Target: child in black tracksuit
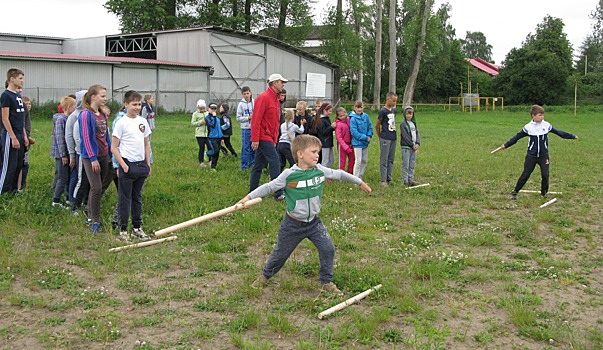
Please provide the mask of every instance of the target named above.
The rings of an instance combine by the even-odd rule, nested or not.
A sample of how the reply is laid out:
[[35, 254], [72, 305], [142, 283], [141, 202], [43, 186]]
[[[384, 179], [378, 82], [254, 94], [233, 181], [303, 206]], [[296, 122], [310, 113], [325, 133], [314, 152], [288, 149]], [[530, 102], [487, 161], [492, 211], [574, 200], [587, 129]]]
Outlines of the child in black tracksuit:
[[579, 140], [578, 136], [554, 128], [548, 122], [544, 121], [544, 109], [538, 105], [534, 105], [531, 109], [530, 113], [533, 121], [524, 126], [521, 131], [500, 147], [503, 150], [513, 145], [520, 139], [529, 135], [527, 154], [524, 163], [524, 169], [511, 195], [510, 199], [516, 199], [517, 194], [526, 183], [537, 164], [541, 167], [541, 195], [546, 197], [549, 187], [549, 167], [550, 163], [548, 153], [548, 133], [551, 132], [565, 139], [572, 139]]
[[229, 105], [226, 103], [222, 103], [220, 107], [219, 111], [221, 115], [221, 120], [223, 136], [222, 141], [223, 139], [223, 145], [221, 146], [221, 150], [226, 157], [229, 153], [227, 152], [230, 151], [230, 154], [237, 157], [237, 153], [236, 152], [231, 144], [230, 138], [232, 135], [232, 124], [230, 116], [228, 112], [229, 110]]

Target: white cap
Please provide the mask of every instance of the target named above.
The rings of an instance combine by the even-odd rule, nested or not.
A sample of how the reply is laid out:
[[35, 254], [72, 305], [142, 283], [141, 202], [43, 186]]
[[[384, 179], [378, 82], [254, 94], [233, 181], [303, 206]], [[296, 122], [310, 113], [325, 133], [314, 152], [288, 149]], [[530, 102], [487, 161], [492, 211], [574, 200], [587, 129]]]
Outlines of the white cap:
[[283, 82], [288, 82], [288, 80], [282, 77], [282, 75], [276, 73], [271, 75], [270, 75], [268, 79], [268, 83], [279, 80]]
[[206, 107], [206, 103], [205, 100], [201, 99], [200, 98], [197, 102], [197, 108]]

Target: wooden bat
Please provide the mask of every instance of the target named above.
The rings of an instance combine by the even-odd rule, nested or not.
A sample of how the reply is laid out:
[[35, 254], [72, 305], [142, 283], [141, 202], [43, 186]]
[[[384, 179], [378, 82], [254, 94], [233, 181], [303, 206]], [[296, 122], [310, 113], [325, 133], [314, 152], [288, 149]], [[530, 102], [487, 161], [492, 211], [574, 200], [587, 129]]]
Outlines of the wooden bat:
[[260, 198], [256, 198], [246, 202], [244, 205], [238, 204], [195, 218], [182, 223], [171, 226], [155, 232], [155, 237], [159, 237], [183, 228], [194, 225], [201, 222], [205, 221], [242, 209], [246, 208], [250, 206], [258, 203], [263, 200]]
[[110, 252], [117, 252], [123, 250], [135, 248], [143, 247], [160, 243], [168, 241], [176, 240], [178, 236], [173, 236], [169, 237], [160, 239], [147, 241], [129, 245], [113, 248], [108, 251]]
[[421, 187], [429, 186], [431, 184], [427, 183], [426, 184], [422, 184], [410, 187], [405, 188], [407, 189], [413, 189]]
[[540, 208], [543, 208], [551, 204], [552, 204], [557, 201], [557, 198], [553, 198], [553, 199], [541, 205]]
[[502, 149], [502, 146], [495, 149], [496, 150], [491, 151], [491, 154], [493, 154]]
[[[540, 193], [540, 191], [532, 190], [521, 190], [518, 192], [529, 193]], [[548, 192], [548, 194], [562, 194], [562, 192]]]
[[318, 314], [318, 319], [322, 319], [326, 316], [343, 309], [352, 304], [358, 302], [374, 291], [378, 290], [382, 287], [382, 283], [359, 294], [353, 297], [322, 312]]

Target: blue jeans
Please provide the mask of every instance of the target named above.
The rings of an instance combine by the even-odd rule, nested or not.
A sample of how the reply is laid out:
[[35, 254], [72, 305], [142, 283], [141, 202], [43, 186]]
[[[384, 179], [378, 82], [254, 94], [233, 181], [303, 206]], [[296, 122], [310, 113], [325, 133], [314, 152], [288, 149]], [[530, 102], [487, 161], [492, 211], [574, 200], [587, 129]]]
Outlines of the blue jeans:
[[254, 164], [255, 155], [255, 151], [251, 147], [251, 129], [242, 129], [242, 138], [241, 161], [241, 169], [246, 169]]
[[307, 237], [317, 248], [319, 255], [320, 268], [319, 273], [321, 283], [326, 284], [332, 281], [335, 250], [334, 244], [325, 227], [318, 215], [310, 222], [301, 222], [294, 219], [285, 214], [285, 218], [281, 224], [278, 234], [278, 241], [267, 262], [263, 269], [263, 274], [266, 278], [270, 278], [280, 270], [296, 247]]
[[[262, 172], [265, 167], [269, 166], [270, 179], [272, 180], [276, 178], [280, 175], [280, 160], [275, 147], [273, 143], [268, 141], [259, 141], [259, 145], [255, 152], [255, 160], [250, 176], [250, 192], [254, 190], [258, 187]], [[282, 189], [274, 193], [276, 198], [283, 193]]]

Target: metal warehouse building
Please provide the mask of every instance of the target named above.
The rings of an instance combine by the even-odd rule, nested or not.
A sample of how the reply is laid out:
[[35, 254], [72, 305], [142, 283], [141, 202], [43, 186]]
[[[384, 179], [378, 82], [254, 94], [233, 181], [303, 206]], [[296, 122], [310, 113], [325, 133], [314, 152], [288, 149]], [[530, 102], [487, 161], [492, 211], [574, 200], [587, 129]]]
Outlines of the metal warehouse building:
[[279, 73], [289, 80], [286, 86], [289, 102], [300, 99], [311, 100], [319, 96], [331, 101], [338, 95], [334, 79], [337, 66], [318, 57], [269, 37], [215, 27], [199, 27], [155, 32], [113, 35], [92, 38], [72, 39], [6, 34], [0, 34], [0, 73], [12, 67], [21, 68], [25, 73], [25, 94], [42, 103], [51, 100], [57, 101], [62, 96], [96, 83], [104, 85], [110, 97], [120, 100], [124, 91], [132, 89], [145, 93], [155, 93], [157, 104], [167, 110], [194, 111], [196, 99], [235, 103], [240, 100], [240, 87], [248, 85], [256, 95], [265, 90], [267, 77], [273, 73]]

